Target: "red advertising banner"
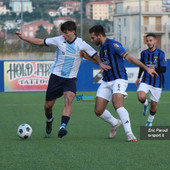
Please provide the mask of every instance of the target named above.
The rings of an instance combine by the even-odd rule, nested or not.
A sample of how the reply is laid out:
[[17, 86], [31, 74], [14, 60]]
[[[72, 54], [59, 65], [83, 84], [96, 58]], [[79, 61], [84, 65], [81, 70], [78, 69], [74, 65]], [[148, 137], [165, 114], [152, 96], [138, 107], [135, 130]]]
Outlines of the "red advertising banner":
[[4, 90], [5, 92], [20, 91], [46, 91], [50, 74], [50, 68], [53, 63], [53, 61], [5, 61], [4, 64]]

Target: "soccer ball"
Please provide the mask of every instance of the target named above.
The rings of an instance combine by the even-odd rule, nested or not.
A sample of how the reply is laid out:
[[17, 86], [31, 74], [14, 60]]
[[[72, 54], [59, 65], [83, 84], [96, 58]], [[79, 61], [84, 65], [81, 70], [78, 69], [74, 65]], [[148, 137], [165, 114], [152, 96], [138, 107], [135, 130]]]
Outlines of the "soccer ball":
[[17, 133], [20, 138], [25, 139], [26, 139], [30, 137], [32, 133], [32, 129], [30, 125], [26, 124], [23, 124], [19, 125], [19, 126], [17, 130]]

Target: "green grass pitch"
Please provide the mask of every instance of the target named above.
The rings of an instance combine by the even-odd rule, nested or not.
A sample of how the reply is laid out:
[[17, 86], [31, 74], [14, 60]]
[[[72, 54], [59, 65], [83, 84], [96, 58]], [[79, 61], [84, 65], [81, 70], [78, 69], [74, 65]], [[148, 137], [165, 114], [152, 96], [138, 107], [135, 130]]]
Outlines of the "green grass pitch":
[[[170, 169], [169, 165], [170, 149], [170, 140], [140, 140], [140, 127], [145, 125], [147, 119], [148, 118], [142, 115], [142, 105], [137, 101], [137, 92], [128, 92], [128, 98], [124, 100], [124, 106], [129, 112], [133, 131], [139, 142], [130, 143], [126, 142], [126, 136], [122, 126], [117, 132], [115, 139], [108, 139], [108, 135], [110, 130], [110, 126], [94, 115], [94, 101], [78, 101], [74, 100], [71, 119], [67, 127], [68, 135], [60, 139], [57, 136], [58, 131], [60, 124], [62, 110], [64, 106], [64, 102], [63, 98], [57, 100], [53, 111], [54, 115], [53, 130], [50, 136], [46, 138], [45, 131], [45, 120], [44, 112], [45, 92], [36, 93], [1, 93], [0, 96], [0, 169], [3, 170], [114, 170], [141, 170]], [[163, 91], [162, 96], [158, 105], [158, 110], [153, 125], [158, 126], [170, 126], [170, 91]], [[33, 132], [31, 138], [27, 140], [23, 140], [18, 137], [16, 133], [18, 126], [23, 123], [29, 123], [33, 129]], [[107, 109], [117, 118], [119, 117], [114, 110], [110, 101]], [[85, 96], [94, 96], [96, 92], [78, 92], [77, 95], [82, 94]]]

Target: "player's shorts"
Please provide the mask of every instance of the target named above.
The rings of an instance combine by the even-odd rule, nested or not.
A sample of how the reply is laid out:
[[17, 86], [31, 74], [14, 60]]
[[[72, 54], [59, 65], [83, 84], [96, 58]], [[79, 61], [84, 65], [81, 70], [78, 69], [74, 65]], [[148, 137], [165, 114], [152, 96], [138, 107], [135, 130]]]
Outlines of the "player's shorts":
[[143, 91], [147, 94], [149, 91], [149, 96], [151, 100], [155, 102], [159, 102], [159, 100], [161, 96], [162, 89], [161, 88], [157, 88], [152, 86], [145, 83], [140, 83], [140, 84], [137, 91], [140, 92], [138, 91]]
[[127, 95], [126, 90], [128, 85], [128, 81], [123, 79], [118, 79], [108, 82], [102, 81], [102, 82], [97, 91], [97, 95], [95, 96], [103, 98], [109, 101], [112, 99], [112, 95], [116, 93], [119, 93], [124, 95], [124, 97], [127, 97], [128, 93]]
[[46, 93], [46, 101], [50, 101], [58, 98], [62, 96], [65, 91], [70, 91], [76, 94], [77, 88], [77, 78], [63, 78], [58, 76], [54, 74], [51, 74], [50, 77], [48, 84], [47, 90]]

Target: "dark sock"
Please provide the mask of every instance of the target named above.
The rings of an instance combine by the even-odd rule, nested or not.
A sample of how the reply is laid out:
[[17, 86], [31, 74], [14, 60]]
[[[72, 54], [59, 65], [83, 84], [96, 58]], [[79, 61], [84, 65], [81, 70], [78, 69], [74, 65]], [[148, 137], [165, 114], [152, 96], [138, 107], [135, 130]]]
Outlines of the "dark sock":
[[157, 112], [152, 112], [150, 109], [150, 115], [154, 116], [156, 113]]
[[70, 117], [66, 116], [62, 116], [61, 121], [61, 126], [65, 128], [67, 125], [70, 119]]
[[53, 114], [52, 113], [50, 114], [46, 114], [44, 115], [48, 118], [46, 119], [51, 119]]
[[141, 101], [141, 103], [145, 103], [146, 99], [143, 101]]

